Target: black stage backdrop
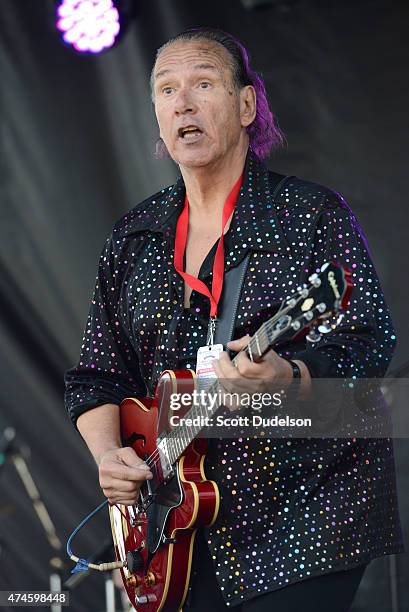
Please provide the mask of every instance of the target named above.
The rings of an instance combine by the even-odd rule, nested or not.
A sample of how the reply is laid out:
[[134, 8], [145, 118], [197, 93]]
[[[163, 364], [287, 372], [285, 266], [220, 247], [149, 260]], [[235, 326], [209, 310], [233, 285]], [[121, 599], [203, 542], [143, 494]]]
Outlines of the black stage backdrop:
[[[1, 192], [1, 343], [3, 351], [0, 431], [9, 425], [16, 429], [18, 442], [31, 448], [29, 467], [64, 544], [72, 528], [103, 498], [97, 483], [97, 471], [80, 438], [67, 419], [63, 404], [63, 373], [77, 358], [100, 251], [114, 221], [134, 204], [174, 180], [177, 171], [169, 160], [156, 161], [152, 154], [158, 133], [149, 97], [148, 78], [156, 47], [186, 26], [215, 25], [236, 34], [250, 49], [255, 66], [265, 77], [272, 106], [287, 137], [288, 146], [268, 162], [272, 169], [326, 184], [341, 192], [356, 212], [366, 232], [399, 335], [399, 345], [392, 368], [398, 367], [408, 360], [407, 287], [408, 108], [409, 4], [391, 0], [307, 0], [287, 3], [287, 7], [246, 12], [240, 1], [139, 0], [136, 4], [136, 18], [119, 46], [101, 56], [79, 56], [62, 45], [53, 26], [53, 1], [1, 0]], [[51, 550], [12, 463], [0, 467], [0, 512], [1, 588], [47, 589]], [[361, 586], [353, 611], [408, 611], [408, 555], [374, 561]], [[95, 612], [104, 608], [103, 577], [96, 574], [84, 580], [72, 596], [74, 610]], [[406, 536], [409, 529], [408, 442], [403, 439], [396, 444], [401, 510]], [[110, 534], [106, 513], [97, 517], [74, 547], [81, 556], [91, 555]]]

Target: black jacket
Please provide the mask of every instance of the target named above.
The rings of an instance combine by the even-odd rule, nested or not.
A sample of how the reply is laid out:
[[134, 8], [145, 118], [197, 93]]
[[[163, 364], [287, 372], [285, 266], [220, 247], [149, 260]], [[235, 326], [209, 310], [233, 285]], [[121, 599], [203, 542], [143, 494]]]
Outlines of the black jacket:
[[[212, 440], [205, 463], [207, 475], [218, 483], [221, 493], [221, 507], [216, 525], [205, 531], [225, 601], [232, 605], [305, 578], [365, 563], [378, 556], [402, 551], [402, 540], [397, 505], [392, 443], [390, 439], [303, 439]], [[386, 304], [360, 226], [342, 197], [325, 187], [291, 176], [272, 202], [271, 191], [272, 174], [250, 153], [247, 159], [242, 188], [225, 242], [225, 270], [237, 265], [250, 250], [251, 257], [237, 312], [234, 337], [255, 333], [263, 321], [271, 317], [285, 297], [326, 261], [334, 260], [352, 269], [355, 289], [342, 325], [313, 345], [304, 340], [290, 346], [282, 354], [304, 360], [313, 377], [383, 377], [393, 353], [396, 340]], [[209, 310], [208, 299], [193, 290], [190, 310], [183, 307], [183, 282], [173, 265], [175, 223], [184, 203], [184, 185], [181, 178], [175, 185], [163, 190], [133, 208], [115, 226], [101, 256], [95, 289], [78, 364], [66, 373], [66, 406], [74, 423], [82, 412], [105, 403], [119, 403], [125, 396], [153, 394], [157, 378], [164, 368], [195, 367], [196, 348], [205, 343]], [[202, 264], [199, 276], [210, 288], [215, 245]]]

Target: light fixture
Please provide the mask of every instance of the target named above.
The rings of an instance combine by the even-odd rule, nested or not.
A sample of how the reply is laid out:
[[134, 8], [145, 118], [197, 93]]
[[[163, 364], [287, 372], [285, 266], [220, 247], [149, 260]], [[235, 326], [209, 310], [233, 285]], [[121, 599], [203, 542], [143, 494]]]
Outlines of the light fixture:
[[61, 31], [64, 42], [73, 46], [76, 51], [86, 53], [99, 53], [105, 49], [112, 47], [121, 30], [120, 17], [118, 10], [113, 0], [61, 0], [57, 7], [57, 28]]

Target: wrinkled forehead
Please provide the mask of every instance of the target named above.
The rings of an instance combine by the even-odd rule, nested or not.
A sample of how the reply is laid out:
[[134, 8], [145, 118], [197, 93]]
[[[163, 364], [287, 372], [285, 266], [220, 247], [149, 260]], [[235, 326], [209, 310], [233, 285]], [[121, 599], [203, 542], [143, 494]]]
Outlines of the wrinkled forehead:
[[198, 66], [206, 67], [210, 70], [214, 70], [223, 74], [231, 68], [231, 63], [228, 51], [219, 43], [202, 39], [197, 40], [177, 41], [166, 46], [160, 53], [156, 60], [152, 73], [153, 82], [165, 75], [183, 69], [194, 68]]

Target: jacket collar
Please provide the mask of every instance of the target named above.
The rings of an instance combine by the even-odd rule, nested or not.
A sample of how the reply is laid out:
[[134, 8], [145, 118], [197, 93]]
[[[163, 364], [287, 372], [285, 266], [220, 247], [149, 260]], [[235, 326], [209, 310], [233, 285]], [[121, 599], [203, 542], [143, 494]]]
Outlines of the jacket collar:
[[[250, 250], [259, 250], [289, 254], [291, 253], [280, 224], [272, 197], [271, 180], [273, 174], [269, 172], [266, 166], [249, 150], [246, 161], [242, 185], [228, 234], [231, 248], [226, 250], [225, 261], [226, 270], [238, 264]], [[116, 230], [117, 237], [123, 237], [145, 231], [162, 233], [164, 238], [171, 246], [173, 251], [176, 222], [184, 204], [185, 187], [181, 176], [176, 183], [135, 208], [122, 219]]]

